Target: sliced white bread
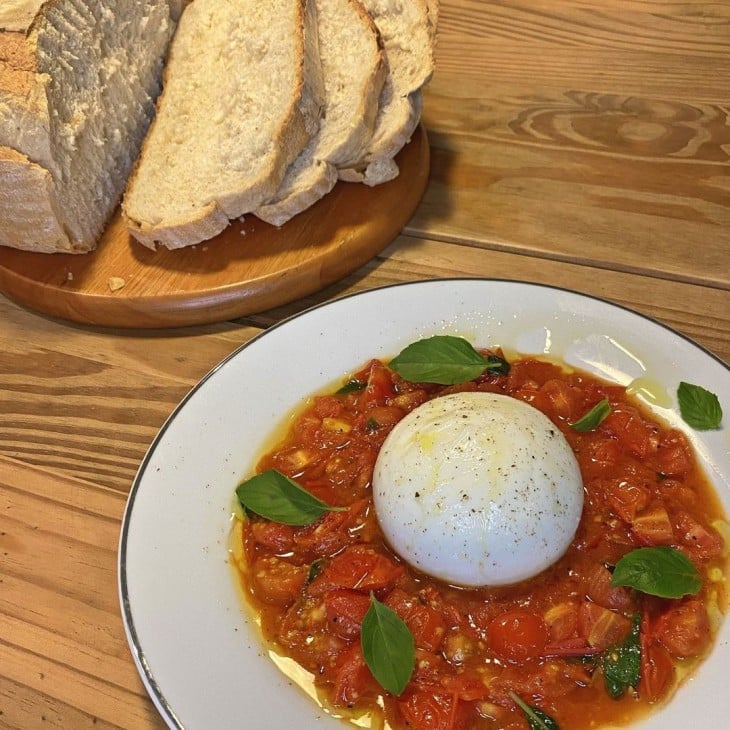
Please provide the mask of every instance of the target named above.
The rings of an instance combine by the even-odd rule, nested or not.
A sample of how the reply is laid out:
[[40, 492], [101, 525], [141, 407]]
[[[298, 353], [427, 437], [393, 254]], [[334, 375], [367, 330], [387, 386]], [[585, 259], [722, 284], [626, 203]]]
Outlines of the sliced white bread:
[[209, 239], [225, 228], [230, 220], [251, 212], [276, 193], [287, 168], [317, 131], [324, 98], [313, 0], [196, 0], [184, 10], [171, 47], [156, 118], [151, 127], [123, 200], [123, 212], [129, 232], [144, 245], [178, 248]]
[[409, 140], [420, 119], [422, 103], [421, 91], [432, 75], [434, 66], [433, 52], [438, 12], [438, 0], [412, 0], [408, 3], [397, 0], [361, 0], [376, 24], [384, 43], [388, 73], [380, 98], [373, 136], [364, 155], [355, 164], [340, 166], [340, 178], [349, 181], [360, 181], [370, 185], [379, 184], [397, 176], [398, 168], [393, 158]]
[[338, 180], [337, 166], [351, 164], [361, 159], [372, 136], [380, 93], [385, 79], [385, 66], [378, 31], [359, 0], [315, 0], [317, 10], [320, 54], [325, 90], [325, 107], [319, 131], [288, 169], [280, 187], [274, 196], [254, 211], [256, 216], [274, 225], [281, 225], [328, 193]]
[[85, 252], [94, 248], [107, 222], [117, 206], [155, 108], [166, 50], [175, 25], [168, 0], [122, 3], [111, 0], [13, 0], [0, 2], [0, 245], [40, 252]]

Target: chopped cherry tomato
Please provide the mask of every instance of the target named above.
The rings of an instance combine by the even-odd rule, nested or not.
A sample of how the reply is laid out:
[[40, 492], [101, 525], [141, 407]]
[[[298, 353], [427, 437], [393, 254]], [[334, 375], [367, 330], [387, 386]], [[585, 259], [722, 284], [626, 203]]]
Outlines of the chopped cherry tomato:
[[335, 396], [318, 396], [314, 397], [313, 412], [321, 418], [331, 418], [340, 416], [344, 411], [344, 406], [342, 400]]
[[631, 524], [632, 533], [639, 545], [648, 546], [671, 545], [675, 542], [674, 530], [668, 513], [664, 505], [656, 503], [652, 505], [634, 518]]
[[392, 589], [404, 573], [404, 568], [371, 547], [358, 545], [354, 545], [335, 556], [317, 577], [313, 580], [308, 589], [310, 594], [317, 595], [338, 588], [346, 588], [368, 593], [372, 591], [384, 593]]
[[709, 644], [710, 638], [710, 626], [707, 611], [701, 601], [694, 599], [690, 599], [668, 609], [655, 622], [653, 631], [656, 638], [672, 655], [678, 658], [687, 658], [701, 654]]
[[324, 597], [327, 619], [334, 633], [343, 638], [350, 640], [359, 636], [362, 622], [370, 606], [370, 599], [367, 595], [350, 590], [343, 589], [329, 591]]
[[406, 727], [418, 730], [452, 730], [454, 726], [457, 701], [454, 695], [444, 694], [432, 694], [428, 692], [413, 692], [399, 700], [397, 704], [399, 713], [404, 721]]
[[615, 587], [611, 585], [612, 577], [611, 573], [604, 565], [594, 565], [584, 577], [586, 596], [593, 602], [607, 609], [618, 609], [626, 611], [633, 608], [633, 601], [629, 589], [622, 586]]
[[336, 553], [353, 541], [354, 537], [348, 531], [355, 525], [367, 506], [369, 500], [359, 500], [343, 511], [328, 511], [316, 521], [298, 530], [294, 537], [294, 543], [310, 557], [327, 557]]
[[282, 605], [287, 605], [293, 602], [301, 592], [308, 574], [308, 567], [295, 565], [277, 557], [263, 557], [256, 560], [253, 566], [252, 576], [255, 595], [261, 600], [267, 603]]
[[375, 682], [365, 661], [359, 642], [355, 642], [341, 653], [336, 662], [334, 670], [333, 693], [332, 698], [335, 705], [351, 707], [364, 695], [368, 694], [375, 689]]
[[564, 380], [555, 378], [545, 382], [539, 390], [540, 394], [548, 400], [550, 410], [558, 417], [569, 422], [577, 420], [586, 409], [584, 395], [582, 391], [572, 386]]
[[607, 498], [613, 512], [627, 523], [632, 523], [636, 517], [637, 513], [643, 510], [649, 505], [651, 498], [651, 492], [646, 486], [621, 478], [612, 481], [605, 485]]
[[466, 670], [457, 675], [451, 674], [446, 674], [442, 679], [441, 684], [449, 693], [457, 696], [460, 700], [471, 701], [486, 699], [489, 695], [488, 685], [478, 672]]
[[294, 528], [289, 525], [274, 522], [266, 520], [256, 520], [249, 523], [251, 534], [255, 542], [279, 554], [287, 552], [291, 549], [294, 539]]
[[649, 639], [642, 633], [641, 640], [641, 654], [640, 679], [638, 688], [639, 696], [652, 703], [665, 696], [675, 677], [675, 669], [671, 657], [665, 648]]
[[584, 601], [579, 610], [579, 634], [586, 639], [590, 646], [602, 650], [619, 643], [625, 638], [631, 628], [631, 619], [590, 601]]
[[366, 409], [376, 406], [383, 406], [387, 405], [387, 400], [395, 394], [395, 390], [392, 378], [390, 372], [383, 364], [378, 361], [373, 361], [369, 371], [366, 388], [361, 392], [358, 401], [358, 405], [360, 409]]
[[536, 658], [542, 655], [548, 640], [548, 630], [541, 616], [528, 611], [516, 609], [502, 614], [490, 622], [487, 631], [488, 642], [491, 649], [507, 662], [518, 662]]
[[615, 406], [601, 424], [600, 429], [611, 434], [630, 451], [641, 458], [645, 458], [652, 450], [653, 438], [653, 432], [642, 418], [638, 411], [634, 407], [626, 405]]
[[693, 558], [700, 560], [709, 560], [720, 556], [724, 548], [724, 542], [720, 535], [713, 530], [704, 526], [686, 512], [681, 512], [676, 519], [678, 536], [681, 544], [685, 546]]
[[585, 449], [587, 464], [594, 469], [604, 469], [615, 465], [618, 461], [620, 457], [620, 447], [617, 441], [603, 436], [597, 432], [592, 432], [586, 438], [586, 445]]
[[437, 651], [441, 645], [446, 631], [446, 624], [441, 614], [417, 596], [413, 596], [402, 590], [395, 588], [386, 599], [386, 604], [396, 612], [407, 625], [413, 635], [416, 647], [431, 651]]
[[660, 440], [657, 454], [657, 458], [661, 474], [668, 476], [684, 477], [692, 470], [692, 463], [690, 449], [687, 439], [684, 434], [677, 430], [673, 429], [667, 433], [663, 434]]

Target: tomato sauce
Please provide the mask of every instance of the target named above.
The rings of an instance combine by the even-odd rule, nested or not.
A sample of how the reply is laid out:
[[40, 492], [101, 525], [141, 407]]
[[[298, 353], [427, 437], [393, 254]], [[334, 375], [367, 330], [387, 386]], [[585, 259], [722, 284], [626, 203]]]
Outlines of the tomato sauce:
[[[379, 360], [373, 360], [353, 376], [348, 392], [314, 396], [293, 422], [283, 441], [261, 459], [257, 471], [275, 468], [330, 505], [348, 508], [326, 514], [308, 526], [293, 527], [250, 515], [241, 524], [243, 585], [259, 616], [263, 635], [275, 648], [311, 672], [324, 705], [336, 712], [371, 712], [393, 727], [426, 730], [486, 729], [523, 730], [530, 727], [514, 696], [551, 716], [563, 730], [577, 730], [630, 722], [671, 696], [678, 683], [709, 651], [724, 608], [725, 545], [718, 528], [726, 520], [716, 496], [707, 482], [683, 433], [656, 423], [624, 389], [543, 360], [523, 358], [512, 363], [508, 375], [485, 375], [458, 386], [443, 387], [406, 382]], [[565, 435], [579, 461], [585, 492], [583, 518], [571, 547], [558, 562], [538, 576], [520, 584], [496, 589], [462, 589], [419, 574], [392, 552], [384, 540], [371, 502], [371, 478], [378, 451], [391, 428], [410, 411], [435, 396], [466, 390], [498, 392], [526, 401], [545, 413]], [[359, 635], [372, 593], [403, 619], [416, 640], [416, 665], [409, 684], [398, 698], [387, 693], [375, 681], [363, 657]], [[622, 556], [638, 547], [675, 546], [693, 561], [703, 579], [700, 592], [680, 599], [663, 599], [611, 584], [612, 568]], [[640, 622], [641, 671], [639, 684], [615, 700], [605, 691], [601, 656], [629, 636], [635, 621]], [[610, 401], [611, 412], [595, 429], [581, 433], [569, 427], [604, 397]]]

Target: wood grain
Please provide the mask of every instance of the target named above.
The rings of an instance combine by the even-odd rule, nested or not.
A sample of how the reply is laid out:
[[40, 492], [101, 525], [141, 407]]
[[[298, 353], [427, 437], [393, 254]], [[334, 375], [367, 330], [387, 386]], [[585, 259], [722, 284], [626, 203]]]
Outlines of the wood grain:
[[444, 3], [441, 14], [436, 75], [427, 93], [425, 112], [432, 148], [432, 179], [423, 203], [405, 230], [409, 234], [470, 244], [722, 288], [730, 288], [730, 125], [727, 102], [730, 97], [730, 7], [719, 3], [479, 2]]
[[24, 305], [50, 315], [85, 324], [119, 327], [151, 328], [185, 326], [222, 321], [294, 300], [317, 290], [358, 268], [393, 240], [418, 206], [428, 181], [429, 147], [426, 132], [420, 127], [396, 158], [401, 173], [393, 180], [375, 187], [341, 182], [324, 198], [280, 227], [271, 226], [252, 216], [233, 221], [220, 235], [197, 246], [171, 251], [161, 248], [153, 252], [131, 239], [117, 211], [95, 251], [84, 255], [31, 253], [0, 247], [0, 292]]
[[151, 705], [130, 656], [116, 598], [116, 557], [120, 523], [126, 497], [116, 491], [62, 477], [0, 456], [0, 665], [2, 672], [0, 683], [0, 727], [21, 730], [41, 728], [122, 728], [159, 729], [165, 726]]

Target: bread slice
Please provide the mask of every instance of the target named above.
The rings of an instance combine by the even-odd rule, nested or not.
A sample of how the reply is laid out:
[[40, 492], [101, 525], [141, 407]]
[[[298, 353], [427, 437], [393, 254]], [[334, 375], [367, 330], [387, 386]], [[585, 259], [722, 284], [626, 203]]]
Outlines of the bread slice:
[[420, 119], [422, 103], [422, 89], [431, 77], [434, 67], [433, 52], [438, 14], [438, 0], [412, 0], [408, 2], [392, 2], [385, 0], [361, 0], [373, 19], [383, 39], [388, 69], [388, 75], [381, 94], [374, 132], [365, 154], [355, 164], [341, 166], [339, 177], [344, 180], [363, 182], [370, 185], [379, 184], [397, 176], [398, 168], [393, 158], [409, 140]]
[[256, 209], [277, 191], [287, 168], [317, 131], [324, 102], [314, 0], [196, 0], [184, 10], [171, 47], [156, 118], [151, 127], [124, 197], [123, 212], [129, 232], [145, 246], [164, 245], [172, 250], [214, 237], [233, 219]]
[[153, 0], [143, 3], [122, 3], [111, 0], [16, 0], [9, 2], [0, 3], [0, 245], [40, 252], [83, 252], [92, 250], [118, 203], [156, 105], [167, 47], [175, 25], [168, 0]]
[[330, 191], [338, 179], [337, 166], [353, 164], [363, 156], [373, 132], [379, 97], [386, 75], [383, 52], [376, 27], [359, 0], [315, 0], [318, 22], [319, 43], [325, 91], [325, 108], [319, 131], [289, 168], [276, 195], [254, 211], [256, 216], [275, 225], [281, 225], [295, 215], [310, 206]]

